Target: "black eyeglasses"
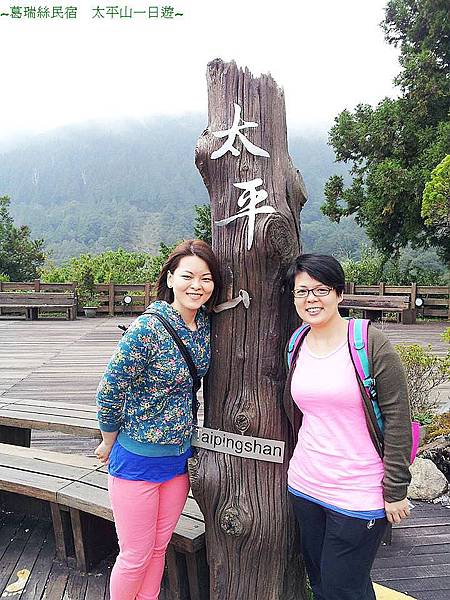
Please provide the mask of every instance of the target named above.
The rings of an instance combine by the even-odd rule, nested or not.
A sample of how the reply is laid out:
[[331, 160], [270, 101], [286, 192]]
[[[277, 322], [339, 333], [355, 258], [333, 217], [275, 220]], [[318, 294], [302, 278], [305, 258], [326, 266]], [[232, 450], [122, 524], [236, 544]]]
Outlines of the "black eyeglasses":
[[310, 292], [316, 297], [323, 297], [329, 295], [333, 288], [331, 288], [324, 286], [319, 286], [312, 289], [304, 288], [294, 289], [292, 292], [295, 298], [307, 298]]

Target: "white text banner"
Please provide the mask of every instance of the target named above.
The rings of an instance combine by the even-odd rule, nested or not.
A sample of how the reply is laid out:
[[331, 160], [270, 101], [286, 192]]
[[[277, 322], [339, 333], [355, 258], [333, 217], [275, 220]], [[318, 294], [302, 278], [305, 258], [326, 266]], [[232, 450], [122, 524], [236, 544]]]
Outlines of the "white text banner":
[[241, 435], [202, 427], [198, 427], [194, 429], [192, 445], [196, 447], [224, 453], [246, 458], [261, 460], [278, 463], [282, 463], [284, 458], [284, 448], [285, 444], [283, 441], [273, 440]]

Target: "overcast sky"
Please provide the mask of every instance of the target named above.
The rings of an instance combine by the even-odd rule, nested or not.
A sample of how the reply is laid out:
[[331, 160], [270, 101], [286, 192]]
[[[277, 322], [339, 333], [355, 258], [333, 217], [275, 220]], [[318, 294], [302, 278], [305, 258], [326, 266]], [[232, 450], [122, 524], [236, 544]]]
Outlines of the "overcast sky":
[[[253, 73], [270, 72], [285, 91], [289, 128], [329, 127], [335, 115], [345, 107], [352, 108], [360, 101], [375, 104], [386, 95], [396, 95], [391, 81], [399, 69], [396, 50], [385, 43], [380, 26], [386, 0], [174, 0], [174, 8], [184, 16], [171, 19], [149, 19], [141, 14], [129, 19], [93, 19], [92, 7], [109, 5], [82, 0], [76, 0], [62, 5], [79, 6], [78, 19], [14, 19], [4, 16], [0, 17], [1, 97], [0, 104], [0, 139], [28, 130], [39, 132], [59, 126], [93, 119], [140, 118], [152, 115], [192, 112], [207, 113], [205, 69], [208, 61], [216, 57], [237, 62], [239, 66], [248, 66]], [[127, 0], [118, 6], [147, 10], [155, 1]], [[0, 0], [0, 12], [10, 12], [11, 1]], [[51, 7], [62, 4], [52, 0], [34, 5]], [[28, 1], [17, 6], [31, 6]]]

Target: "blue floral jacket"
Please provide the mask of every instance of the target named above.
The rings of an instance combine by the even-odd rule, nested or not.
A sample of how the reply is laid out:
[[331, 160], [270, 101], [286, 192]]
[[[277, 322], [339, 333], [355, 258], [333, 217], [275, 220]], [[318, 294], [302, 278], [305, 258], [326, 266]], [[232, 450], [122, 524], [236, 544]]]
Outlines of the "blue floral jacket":
[[[106, 369], [97, 390], [98, 421], [101, 430], [108, 432], [119, 431], [118, 440], [122, 446], [134, 453], [146, 456], [166, 456], [182, 454], [189, 448], [193, 429], [192, 414], [192, 381], [187, 365], [173, 339], [157, 318], [151, 315], [141, 315], [131, 325], [122, 338]], [[203, 309], [197, 312], [197, 331], [193, 332], [187, 328], [180, 314], [170, 305], [164, 301], [157, 301], [151, 304], [151, 309], [158, 312], [170, 322], [190, 351], [199, 374], [202, 378], [209, 367], [210, 351], [210, 328], [209, 317]]]

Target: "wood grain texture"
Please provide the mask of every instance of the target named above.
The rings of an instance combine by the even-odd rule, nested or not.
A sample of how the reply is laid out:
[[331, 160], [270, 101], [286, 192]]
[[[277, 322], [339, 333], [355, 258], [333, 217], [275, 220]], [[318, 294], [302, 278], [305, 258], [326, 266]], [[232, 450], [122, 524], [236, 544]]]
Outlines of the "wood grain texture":
[[[285, 377], [281, 351], [293, 327], [290, 293], [282, 286], [287, 266], [299, 252], [299, 212], [307, 197], [301, 177], [292, 164], [288, 153], [283, 92], [268, 74], [255, 79], [249, 71], [238, 69], [236, 64], [216, 60], [209, 63], [207, 73], [209, 113], [209, 125], [197, 142], [196, 163], [210, 195], [212, 223], [237, 214], [240, 191], [232, 184], [261, 178], [268, 197], [264, 204], [275, 208], [275, 214], [257, 215], [253, 247], [247, 251], [247, 219], [239, 219], [222, 228], [213, 227], [213, 246], [219, 260], [226, 285], [225, 298], [236, 297], [240, 288], [249, 292], [251, 303], [248, 311], [241, 304], [235, 309], [222, 312], [214, 318], [212, 334], [212, 362], [205, 390], [205, 426], [216, 429], [287, 442], [285, 465], [257, 461], [201, 450], [196, 460], [191, 461], [190, 469], [192, 489], [205, 517], [212, 600], [298, 600], [303, 598], [303, 572], [295, 547], [295, 523], [288, 504], [286, 476], [287, 459], [293, 446], [293, 438], [281, 401]], [[226, 140], [214, 137], [211, 132], [228, 129], [233, 122], [235, 101], [242, 107], [242, 120], [258, 122], [259, 127], [242, 131], [252, 142], [270, 153], [270, 158], [255, 156], [246, 151], [237, 138], [235, 145], [240, 152], [238, 158], [228, 154], [214, 161], [209, 157]]]

